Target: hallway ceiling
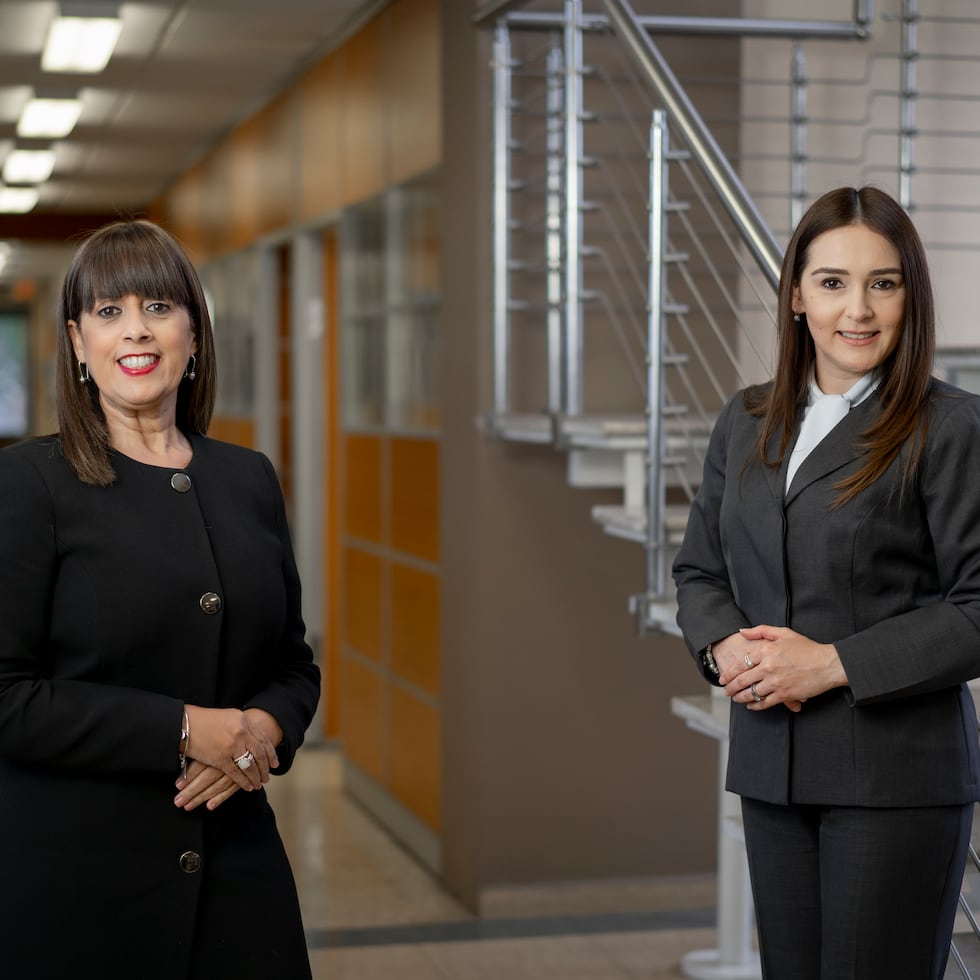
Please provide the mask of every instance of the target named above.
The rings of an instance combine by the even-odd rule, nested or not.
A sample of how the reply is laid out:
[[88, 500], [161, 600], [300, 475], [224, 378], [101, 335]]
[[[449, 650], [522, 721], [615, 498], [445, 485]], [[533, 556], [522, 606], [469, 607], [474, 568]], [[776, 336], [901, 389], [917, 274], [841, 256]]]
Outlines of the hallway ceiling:
[[[379, 0], [141, 0], [119, 3], [123, 31], [106, 70], [96, 75], [42, 73], [40, 55], [49, 25], [59, 9], [56, 0], [0, 0], [0, 164], [15, 144], [17, 119], [36, 88], [78, 91], [84, 108], [70, 136], [53, 143], [57, 158], [52, 176], [41, 188], [38, 206], [27, 216], [0, 215], [0, 239], [11, 236], [11, 228], [23, 239], [56, 237], [58, 229], [85, 222], [83, 216], [134, 212], [144, 207], [210, 150], [229, 130], [256, 111], [366, 21], [383, 3]], [[2, 279], [36, 275], [51, 247], [21, 246], [16, 242]]]

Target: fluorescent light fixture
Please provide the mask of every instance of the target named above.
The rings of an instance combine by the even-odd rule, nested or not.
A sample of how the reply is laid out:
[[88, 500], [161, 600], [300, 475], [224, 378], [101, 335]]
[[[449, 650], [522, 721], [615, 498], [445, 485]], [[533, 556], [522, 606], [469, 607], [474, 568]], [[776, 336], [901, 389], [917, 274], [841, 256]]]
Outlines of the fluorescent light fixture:
[[60, 15], [52, 22], [42, 56], [41, 63], [43, 70], [52, 72], [99, 73], [105, 68], [113, 52], [122, 27], [117, 5], [101, 3], [74, 3], [62, 2]]
[[9, 184], [37, 184], [42, 183], [50, 177], [54, 167], [55, 159], [55, 151], [51, 149], [38, 150], [16, 149], [9, 153], [3, 165], [3, 179]]
[[38, 188], [31, 187], [6, 187], [0, 186], [0, 213], [26, 213], [32, 210], [37, 203], [39, 196]]
[[73, 129], [80, 115], [82, 107], [81, 99], [75, 98], [58, 98], [34, 97], [26, 105], [17, 124], [17, 136], [24, 138], [57, 139], [67, 136]]

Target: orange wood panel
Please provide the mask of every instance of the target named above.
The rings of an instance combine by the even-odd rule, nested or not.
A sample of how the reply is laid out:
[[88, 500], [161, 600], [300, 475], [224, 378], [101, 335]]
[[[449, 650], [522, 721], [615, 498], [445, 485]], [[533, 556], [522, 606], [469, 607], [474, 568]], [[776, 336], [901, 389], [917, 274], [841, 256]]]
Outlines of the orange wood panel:
[[391, 545], [395, 549], [432, 562], [438, 562], [440, 553], [439, 536], [439, 445], [435, 440], [394, 438], [391, 445]]
[[391, 668], [394, 673], [433, 696], [438, 697], [440, 690], [440, 579], [431, 573], [397, 563], [391, 565]]
[[299, 175], [300, 215], [303, 220], [309, 220], [342, 205], [341, 138], [343, 63], [340, 53], [328, 57], [309, 71], [299, 83], [298, 92], [299, 134]]
[[365, 199], [380, 192], [385, 187], [385, 95], [381, 19], [375, 18], [351, 38], [343, 50], [344, 81], [340, 144], [345, 202], [350, 203]]
[[261, 179], [261, 163], [263, 152], [260, 129], [251, 119], [234, 130], [230, 137], [227, 180], [229, 191], [229, 210], [225, 218], [224, 246], [228, 251], [248, 247], [260, 234], [259, 203], [263, 195]]
[[322, 601], [326, 616], [325, 642], [323, 722], [325, 735], [332, 739], [340, 734], [341, 701], [340, 696], [340, 597], [343, 586], [340, 543], [341, 513], [339, 402], [340, 375], [339, 364], [339, 336], [338, 245], [336, 232], [329, 228], [322, 236], [324, 299], [325, 314], [322, 373], [328, 381], [324, 391], [322, 428], [326, 436], [326, 442], [322, 523], [324, 530], [322, 559], [326, 589]]
[[364, 656], [378, 661], [382, 661], [382, 561], [377, 556], [352, 548], [344, 548], [343, 553], [343, 635], [345, 644]]
[[385, 12], [387, 23], [387, 120], [389, 168], [387, 174], [387, 184], [403, 181], [437, 165], [441, 158], [441, 13], [439, 0], [396, 0]]
[[215, 416], [212, 420], [208, 435], [215, 439], [251, 448], [255, 448], [255, 421], [250, 417]]
[[264, 233], [284, 228], [289, 225], [295, 213], [294, 203], [295, 183], [293, 164], [296, 153], [296, 127], [294, 123], [293, 92], [288, 90], [263, 109], [253, 120], [255, 145], [261, 152], [257, 165], [260, 190], [258, 220], [260, 231]]
[[345, 441], [344, 529], [347, 535], [380, 544], [382, 538], [381, 515], [381, 439], [373, 436], [351, 435]]
[[425, 824], [435, 831], [439, 831], [441, 824], [441, 727], [439, 712], [396, 685], [392, 685], [390, 691], [390, 774], [389, 787], [394, 796]]
[[277, 305], [279, 348], [279, 451], [280, 459], [279, 474], [287, 506], [292, 502], [292, 452], [291, 395], [292, 390], [291, 339], [292, 294], [291, 290], [292, 264], [292, 254], [288, 243], [278, 247], [276, 254], [278, 285]]
[[380, 785], [384, 784], [383, 701], [383, 683], [379, 674], [372, 668], [350, 657], [345, 657], [343, 664], [344, 688], [343, 696], [344, 704], [342, 727], [345, 754]]
[[201, 201], [204, 191], [204, 169], [199, 165], [186, 174], [176, 185], [165, 201], [166, 225], [181, 242], [193, 262], [199, 264], [211, 257], [205, 245], [201, 225]]

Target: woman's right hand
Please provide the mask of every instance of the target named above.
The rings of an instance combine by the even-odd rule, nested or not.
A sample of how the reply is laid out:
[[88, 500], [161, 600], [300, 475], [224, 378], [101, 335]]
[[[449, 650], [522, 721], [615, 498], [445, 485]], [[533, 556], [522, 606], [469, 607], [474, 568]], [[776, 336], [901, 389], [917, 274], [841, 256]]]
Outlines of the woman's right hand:
[[[269, 768], [277, 764], [275, 749], [268, 734], [258, 725], [251, 726], [246, 712], [236, 709], [218, 709], [185, 705], [190, 728], [186, 753], [187, 757], [220, 771], [239, 788], [248, 791], [260, 788], [269, 778]], [[254, 762], [243, 770], [234, 761], [247, 752], [251, 753]]]
[[[735, 633], [712, 645], [712, 653], [719, 668], [720, 673], [719, 682], [725, 688], [741, 674], [758, 666], [770, 642], [769, 638], [748, 638], [743, 630]], [[800, 712], [803, 701], [790, 699], [783, 702], [788, 709], [794, 712]]]

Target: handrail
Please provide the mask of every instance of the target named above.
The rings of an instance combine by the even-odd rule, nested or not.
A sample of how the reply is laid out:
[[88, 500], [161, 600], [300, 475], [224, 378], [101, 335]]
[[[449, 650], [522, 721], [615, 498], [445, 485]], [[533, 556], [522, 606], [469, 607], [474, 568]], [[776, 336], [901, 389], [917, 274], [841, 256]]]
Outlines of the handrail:
[[[702, 16], [637, 15], [637, 20], [649, 33], [683, 35], [708, 35], [751, 37], [786, 38], [793, 39], [803, 37], [832, 40], [866, 39], [871, 36], [868, 24], [857, 11], [852, 21], [708, 17]], [[525, 30], [554, 30], [561, 25], [562, 15], [557, 13], [516, 11], [506, 14], [508, 25]], [[582, 17], [581, 29], [593, 32], [604, 31], [609, 25], [608, 17], [597, 14], [587, 14]], [[481, 9], [473, 18], [478, 25], [491, 16], [502, 16], [499, 12], [488, 10], [484, 13]], [[514, 7], [515, 2], [507, 4], [508, 10]]]
[[693, 156], [703, 168], [707, 177], [732, 219], [742, 231], [747, 245], [761, 272], [774, 290], [778, 289], [782, 250], [748, 193], [669, 67], [632, 10], [624, 0], [602, 0], [614, 29], [621, 37], [641, 68], [644, 78], [650, 83]]

